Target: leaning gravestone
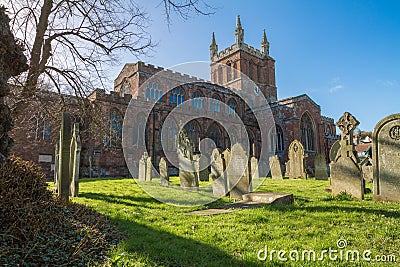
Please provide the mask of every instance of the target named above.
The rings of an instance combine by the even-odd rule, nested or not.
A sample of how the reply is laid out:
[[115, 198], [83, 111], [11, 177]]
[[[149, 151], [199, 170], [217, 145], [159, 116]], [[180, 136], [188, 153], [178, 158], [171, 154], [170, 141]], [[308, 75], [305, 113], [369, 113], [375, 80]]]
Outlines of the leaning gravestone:
[[331, 169], [331, 187], [333, 195], [337, 195], [343, 192], [346, 192], [356, 198], [360, 199], [364, 199], [364, 178], [363, 180], [354, 147], [353, 138], [353, 132], [360, 123], [349, 113], [346, 111], [336, 124], [342, 132], [341, 136], [340, 147], [334, 161], [330, 163]]
[[140, 160], [139, 161], [139, 165], [138, 180], [141, 181], [146, 181], [146, 174], [147, 170], [146, 166], [147, 166], [148, 153], [146, 152], [144, 152]]
[[74, 197], [77, 197], [79, 193], [79, 175], [80, 161], [81, 145], [81, 141], [79, 133], [79, 123], [74, 123], [73, 134], [71, 141], [70, 150], [70, 172], [71, 176], [70, 187], [70, 195]]
[[374, 199], [387, 201], [400, 202], [400, 114], [394, 114], [383, 119], [375, 126], [373, 136], [373, 152], [372, 156], [373, 164], [374, 190]]
[[61, 127], [60, 131], [59, 162], [58, 185], [58, 196], [68, 200], [70, 192], [70, 168], [69, 164], [70, 160], [70, 155], [71, 133], [71, 118], [70, 113], [64, 112], [62, 116]]
[[269, 157], [269, 162], [271, 174], [271, 178], [274, 179], [283, 179], [282, 170], [279, 158], [277, 155], [276, 155]]
[[328, 175], [326, 161], [325, 157], [321, 154], [317, 154], [314, 159], [315, 175], [315, 179], [318, 180], [328, 180]]
[[230, 192], [230, 198], [241, 199], [243, 195], [249, 193], [250, 189], [250, 182], [248, 170], [248, 158], [245, 151], [240, 144], [235, 144], [232, 148], [231, 153], [230, 162], [227, 169], [227, 175]]
[[211, 159], [211, 173], [212, 183], [213, 195], [216, 197], [220, 197], [224, 196], [228, 193], [226, 177], [225, 176], [224, 169], [224, 165], [222, 157], [218, 149], [214, 148], [212, 152]]
[[152, 179], [152, 158], [150, 157], [149, 156], [146, 160], [146, 173], [145, 180], [147, 181], [151, 181]]
[[250, 162], [250, 174], [251, 180], [257, 178], [261, 177], [260, 176], [259, 173], [258, 164], [258, 160], [255, 156], [251, 157]]
[[159, 164], [160, 180], [161, 186], [169, 186], [169, 180], [168, 169], [166, 161], [164, 157], [163, 156], [160, 160]]
[[183, 125], [180, 125], [180, 129], [179, 134], [177, 140], [177, 149], [179, 164], [179, 175], [181, 188], [187, 190], [199, 190], [199, 184], [198, 177], [193, 159], [193, 145], [188, 136], [186, 131], [183, 127]]
[[297, 140], [295, 140], [290, 144], [288, 154], [289, 160], [286, 164], [286, 172], [285, 176], [296, 179], [297, 178], [307, 179], [307, 175], [305, 171], [305, 162], [304, 158], [305, 158], [303, 145]]

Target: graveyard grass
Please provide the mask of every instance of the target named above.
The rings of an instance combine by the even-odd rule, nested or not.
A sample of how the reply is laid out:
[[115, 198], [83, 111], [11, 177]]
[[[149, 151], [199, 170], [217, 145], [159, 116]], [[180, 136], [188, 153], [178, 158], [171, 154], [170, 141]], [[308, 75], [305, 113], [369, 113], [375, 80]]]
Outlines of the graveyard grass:
[[[273, 260], [258, 261], [257, 256], [258, 250], [268, 248], [268, 253], [272, 250], [299, 251], [300, 255], [305, 250], [315, 250], [318, 258], [322, 250], [337, 249], [337, 241], [344, 238], [347, 242], [347, 246], [344, 250], [357, 250], [362, 254], [364, 250], [371, 250], [372, 258], [378, 255], [396, 255], [397, 263], [376, 263], [372, 266], [396, 266], [400, 261], [400, 204], [373, 201], [371, 193], [367, 194], [364, 201], [350, 199], [345, 196], [334, 198], [323, 190], [329, 186], [329, 181], [303, 180], [278, 180], [266, 179], [264, 183], [257, 191], [265, 191], [293, 193], [295, 202], [292, 206], [274, 205], [252, 209], [240, 210], [230, 213], [210, 216], [188, 215], [186, 213], [194, 210], [220, 207], [233, 200], [224, 198], [210, 204], [196, 207], [178, 207], [161, 203], [145, 193], [132, 178], [111, 178], [109, 179], [81, 179], [80, 184], [80, 197], [72, 200], [89, 206], [108, 216], [126, 237], [110, 254], [110, 259], [106, 266], [370, 266], [371, 262], [328, 261], [326, 256], [325, 261], [290, 261], [286, 262], [278, 261], [276, 252]], [[170, 179], [177, 182], [176, 178]]]

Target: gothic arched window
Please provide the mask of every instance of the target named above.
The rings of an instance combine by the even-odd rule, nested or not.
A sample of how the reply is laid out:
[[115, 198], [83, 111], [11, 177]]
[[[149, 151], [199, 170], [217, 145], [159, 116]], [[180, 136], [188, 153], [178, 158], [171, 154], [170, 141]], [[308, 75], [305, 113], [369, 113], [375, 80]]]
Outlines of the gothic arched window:
[[204, 100], [203, 96], [200, 92], [196, 92], [193, 94], [192, 101], [192, 107], [198, 109], [204, 109]]
[[215, 142], [216, 147], [221, 147], [222, 143], [221, 138], [221, 133], [219, 128], [214, 122], [208, 129], [207, 133], [207, 137], [211, 139]]
[[303, 145], [305, 150], [313, 151], [315, 148], [314, 139], [315, 141], [313, 123], [311, 117], [306, 113], [305, 112], [301, 119], [301, 125], [300, 123], [301, 133], [301, 141]]
[[105, 126], [106, 131], [104, 137], [104, 145], [105, 147], [109, 147], [120, 148], [122, 143], [122, 117], [120, 113], [117, 109], [112, 109], [109, 113], [107, 117], [107, 120]]
[[199, 150], [200, 129], [200, 128], [197, 122], [193, 120], [186, 124], [185, 127], [184, 127], [187, 133], [189, 138], [193, 145], [193, 148], [194, 152], [198, 152]]
[[236, 111], [236, 102], [233, 100], [229, 100], [228, 103], [228, 108], [229, 106], [227, 113], [231, 115], [235, 113]]
[[138, 114], [138, 115], [133, 126], [133, 143], [131, 143], [135, 146], [144, 146], [145, 144], [144, 139], [145, 141], [144, 135], [143, 133], [147, 130], [145, 129], [146, 125], [146, 119], [144, 115], [142, 114]]
[[35, 116], [30, 119], [31, 129], [28, 138], [36, 140], [40, 140], [49, 141], [51, 140], [51, 128], [50, 121], [47, 116], [45, 116], [42, 112], [38, 112]]
[[146, 99], [147, 101], [151, 99], [156, 101], [156, 102], [160, 100], [162, 97], [162, 91], [160, 85], [156, 82], [149, 82], [146, 89]]
[[220, 112], [220, 104], [221, 102], [218, 96], [214, 95], [210, 100], [210, 102], [209, 107], [210, 111], [216, 112]]
[[184, 91], [181, 89], [175, 88], [171, 90], [170, 95], [170, 103], [176, 104], [179, 105], [183, 103], [184, 101]]
[[172, 151], [175, 149], [176, 143], [177, 130], [177, 126], [174, 120], [170, 119], [169, 120], [168, 119], [164, 125], [163, 123], [162, 130], [162, 143], [163, 149], [168, 151]]

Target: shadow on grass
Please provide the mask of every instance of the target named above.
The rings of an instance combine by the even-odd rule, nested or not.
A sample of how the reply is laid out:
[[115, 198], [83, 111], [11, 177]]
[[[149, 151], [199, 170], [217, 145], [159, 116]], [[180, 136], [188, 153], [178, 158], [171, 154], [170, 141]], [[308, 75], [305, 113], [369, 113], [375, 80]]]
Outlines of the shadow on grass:
[[125, 177], [96, 177], [92, 178], [84, 177], [79, 179], [79, 183], [87, 183], [91, 182], [106, 181], [124, 180], [129, 179], [134, 180], [133, 178]]
[[[138, 197], [123, 195], [124, 196], [118, 195], [109, 194], [97, 193], [85, 192], [83, 193], [79, 193], [79, 196], [82, 197], [89, 199], [106, 201], [106, 202], [110, 203], [119, 204], [123, 204], [129, 206], [143, 206], [143, 203], [159, 204], [160, 202], [157, 200], [151, 197]], [[133, 202], [138, 202], [138, 204], [132, 203]]]
[[[396, 218], [400, 218], [400, 211], [390, 211], [379, 209], [363, 207], [345, 206], [338, 206], [332, 203], [332, 206], [314, 206], [280, 205], [273, 205], [265, 206], [265, 209], [273, 211], [291, 212], [296, 211], [304, 211], [308, 213], [323, 212], [345, 212], [352, 213], [350, 212], [365, 213], [370, 213], [376, 215], [383, 215], [386, 217]], [[344, 201], [341, 203], [352, 203], [352, 201]]]
[[[192, 239], [175, 235], [165, 231], [161, 231], [142, 224], [137, 223], [132, 221], [120, 218], [111, 219], [120, 226], [124, 232], [126, 232], [128, 237], [121, 245], [122, 250], [129, 253], [128, 256], [133, 258], [137, 257], [149, 259], [146, 265], [157, 266], [266, 266], [259, 262], [253, 262], [235, 257], [214, 246], [202, 243]], [[188, 235], [195, 234], [188, 224]], [[130, 259], [135, 265], [135, 259]], [[254, 253], [258, 253], [255, 249]]]

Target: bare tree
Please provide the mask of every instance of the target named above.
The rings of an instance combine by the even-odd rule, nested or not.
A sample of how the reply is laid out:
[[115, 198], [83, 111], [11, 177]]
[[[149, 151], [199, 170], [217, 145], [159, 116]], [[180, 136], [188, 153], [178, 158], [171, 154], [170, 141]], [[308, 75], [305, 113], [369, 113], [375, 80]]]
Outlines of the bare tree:
[[[149, 19], [145, 12], [133, 1], [123, 0], [8, 0], [8, 8], [12, 21], [12, 28], [17, 37], [20, 38], [25, 47], [29, 61], [29, 70], [17, 82], [23, 88], [14, 107], [14, 115], [18, 116], [27, 106], [27, 100], [34, 99], [43, 84], [55, 88], [62, 98], [62, 92], [72, 94], [82, 99], [86, 97], [87, 93], [98, 87], [104, 87], [106, 79], [105, 68], [119, 61], [118, 54], [126, 50], [139, 58], [148, 52], [154, 45], [150, 36], [146, 31]], [[162, 0], [166, 16], [169, 24], [171, 12], [175, 12], [186, 19], [192, 11], [198, 14], [210, 14], [200, 8], [210, 8], [200, 0]]]

